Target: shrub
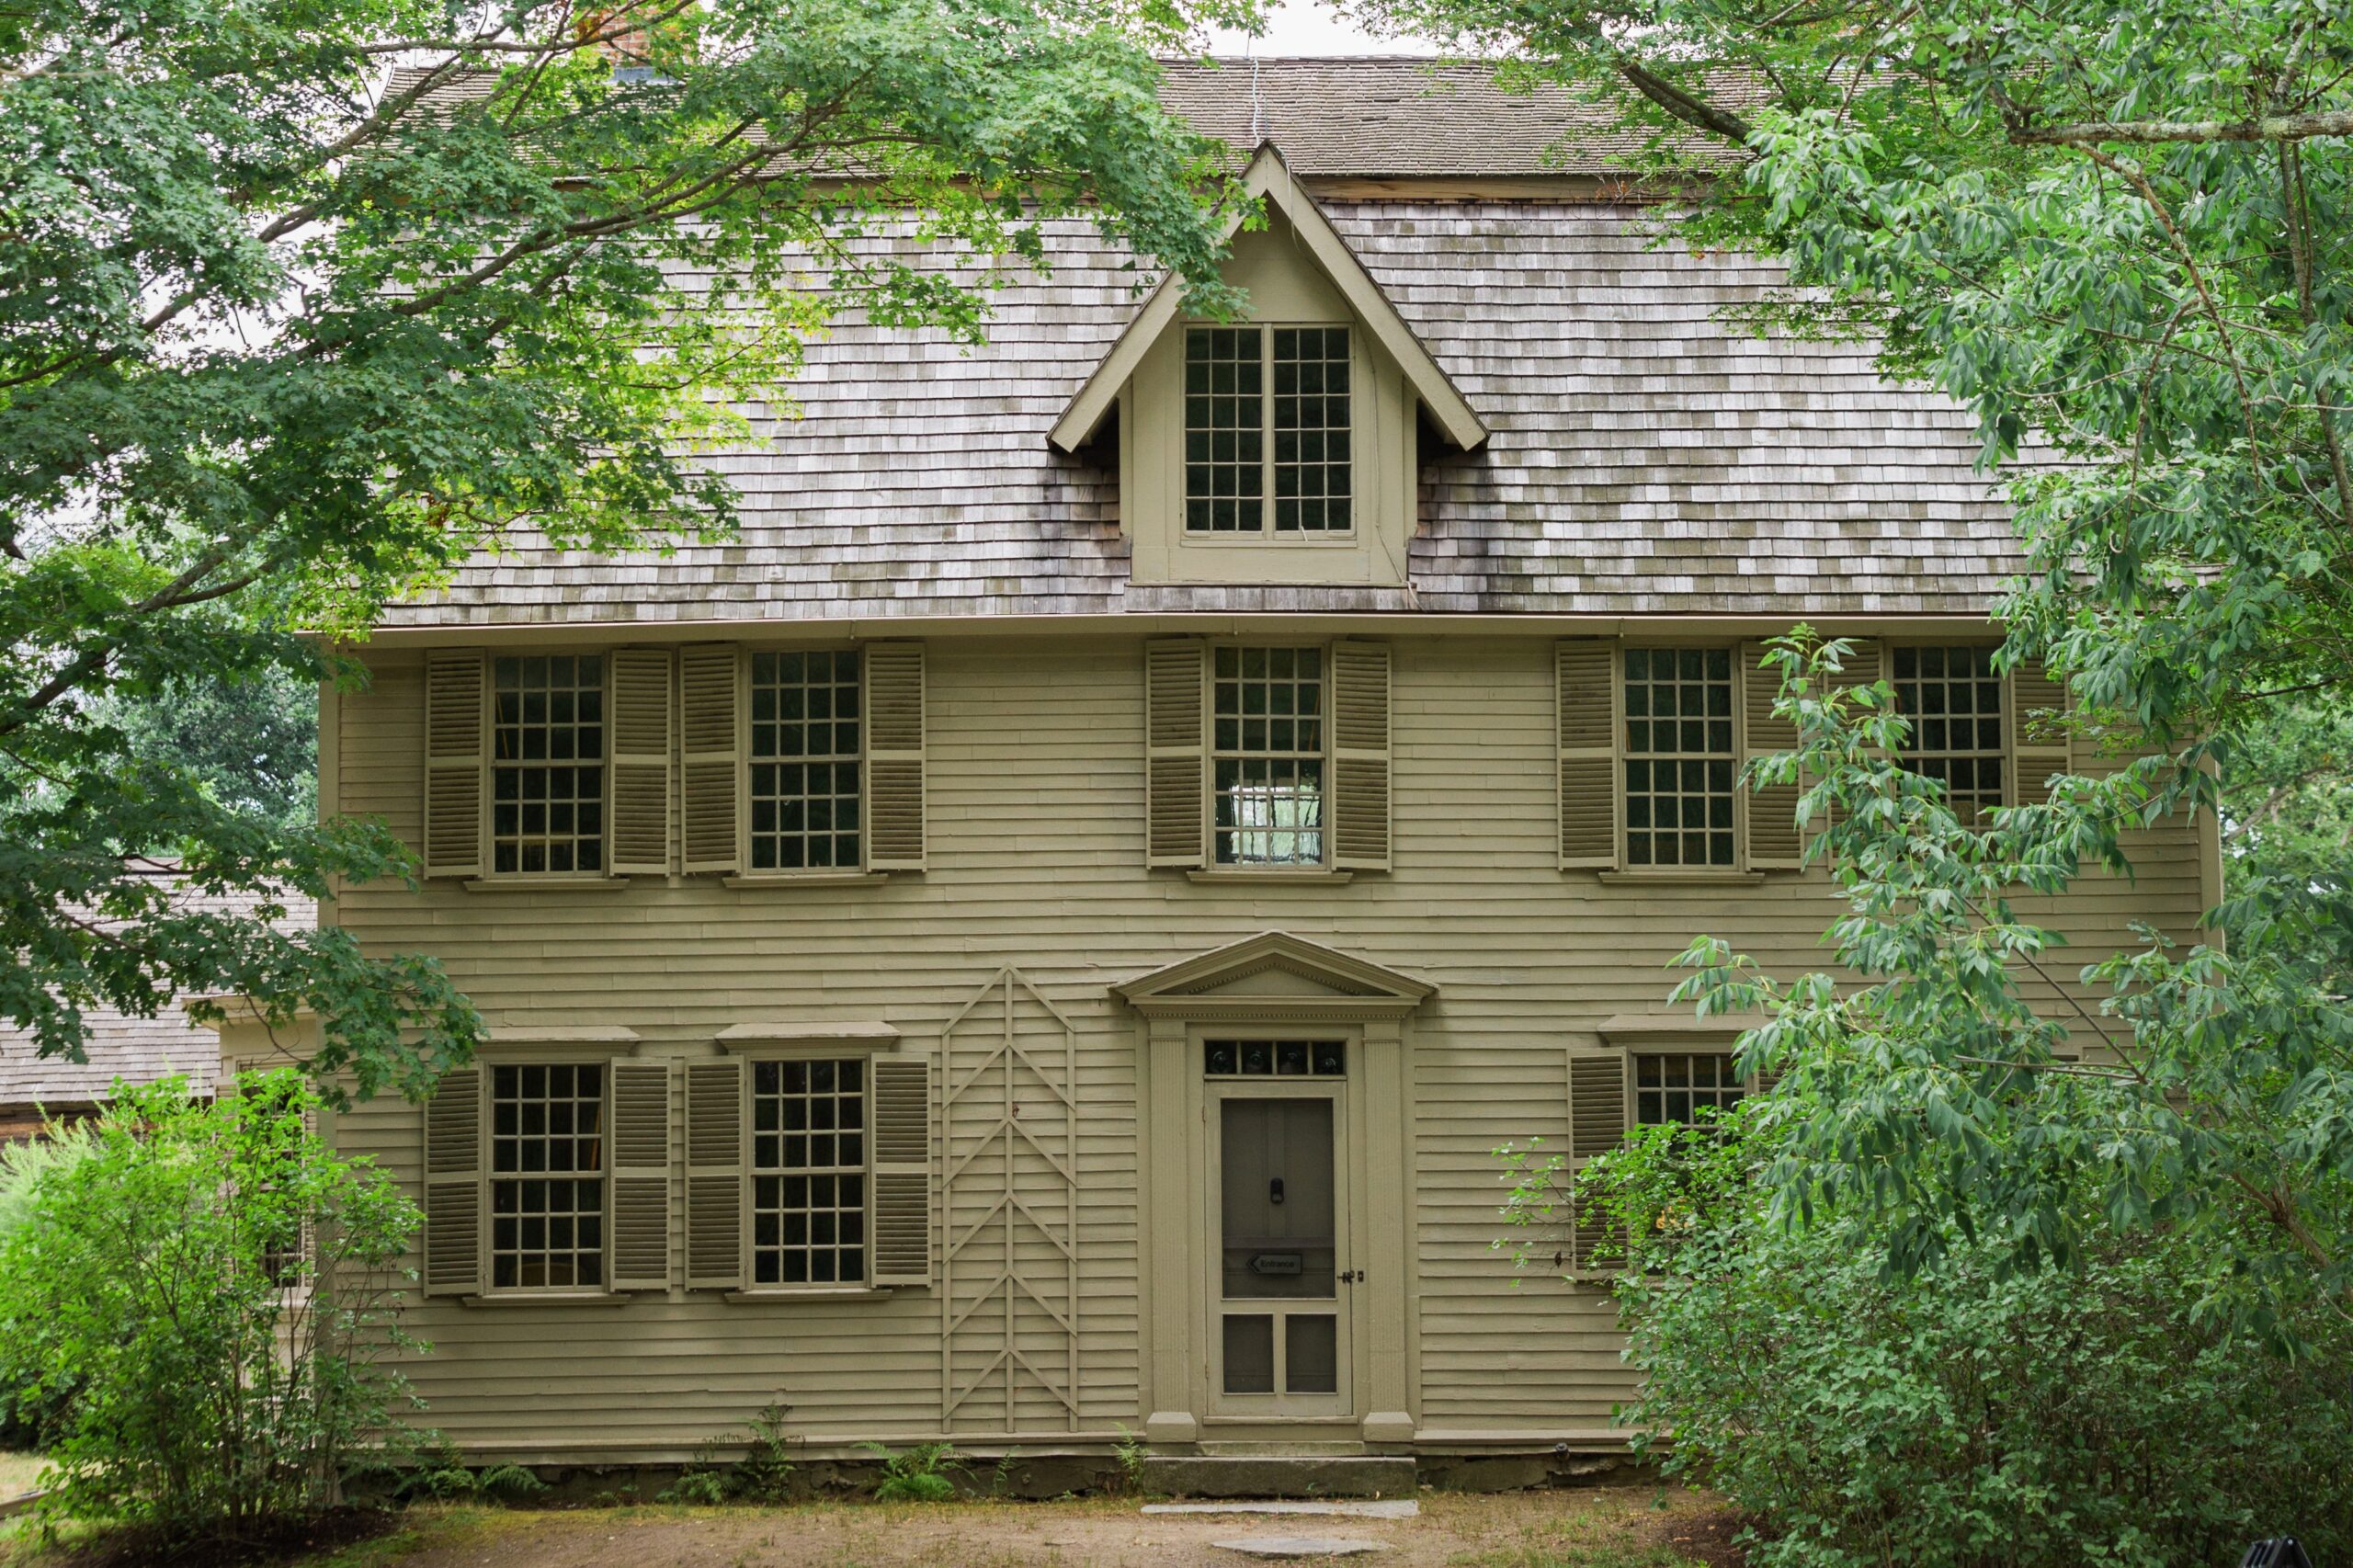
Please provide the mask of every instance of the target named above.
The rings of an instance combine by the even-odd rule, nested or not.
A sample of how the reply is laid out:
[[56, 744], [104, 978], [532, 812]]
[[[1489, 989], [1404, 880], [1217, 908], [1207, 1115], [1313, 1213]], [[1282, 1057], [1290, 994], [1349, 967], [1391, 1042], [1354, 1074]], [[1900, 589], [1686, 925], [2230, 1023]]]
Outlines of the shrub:
[[31, 1394], [60, 1399], [48, 1479], [57, 1513], [135, 1525], [173, 1541], [246, 1540], [327, 1504], [347, 1457], [383, 1432], [404, 1387], [382, 1358], [414, 1346], [395, 1322], [397, 1266], [419, 1217], [381, 1171], [333, 1156], [308, 1126], [318, 1097], [298, 1074], [248, 1075], [210, 1103], [194, 1099], [182, 1079], [139, 1086], [120, 1084], [83, 1158], [50, 1165], [34, 1181], [24, 1220], [0, 1238], [0, 1362], [31, 1375]]
[[[2353, 1554], [2353, 1425], [2346, 1404], [2353, 1337], [2324, 1301], [2266, 1339], [2218, 1304], [2234, 1286], [2228, 1272], [2165, 1230], [2121, 1235], [2097, 1229], [2079, 1267], [2019, 1271], [2013, 1249], [1990, 1238], [1950, 1234], [1942, 1264], [1908, 1278], [1882, 1271], [1885, 1250], [1835, 1213], [1801, 1231], [1768, 1226], [1747, 1173], [1768, 1154], [1773, 1133], [1745, 1113], [1720, 1130], [1647, 1129], [1580, 1176], [1581, 1198], [1623, 1226], [1635, 1266], [1618, 1288], [1643, 1391], [1622, 1415], [1664, 1449], [1668, 1471], [1701, 1478], [1756, 1518], [1760, 1568], [1995, 1568], [2234, 1562], [2253, 1538], [2294, 1532], [2321, 1562]], [[1538, 1219], [1553, 1201], [1523, 1166], [1521, 1217]]]
[[[51, 1123], [40, 1140], [0, 1146], [0, 1239], [16, 1232], [30, 1211], [35, 1186], [47, 1171], [84, 1157], [91, 1145], [91, 1133], [84, 1125]], [[52, 1376], [46, 1390], [36, 1392], [32, 1385], [43, 1370], [39, 1365], [20, 1368], [6, 1360], [0, 1346], [0, 1448], [38, 1450], [48, 1447], [68, 1391]]]

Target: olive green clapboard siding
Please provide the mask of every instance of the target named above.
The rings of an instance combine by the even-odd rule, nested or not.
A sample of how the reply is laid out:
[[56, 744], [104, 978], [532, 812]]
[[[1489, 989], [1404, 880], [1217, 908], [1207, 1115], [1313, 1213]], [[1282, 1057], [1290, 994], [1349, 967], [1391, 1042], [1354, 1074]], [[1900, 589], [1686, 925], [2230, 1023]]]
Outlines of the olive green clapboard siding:
[[[1009, 965], [1076, 1027], [1079, 1429], [1101, 1434], [1142, 1417], [1135, 1020], [1105, 994], [1109, 983], [1264, 929], [1281, 928], [1434, 981], [1440, 994], [1408, 1023], [1417, 1277], [1410, 1304], [1416, 1415], [1427, 1429], [1529, 1435], [1598, 1430], [1629, 1391], [1607, 1295], [1537, 1276], [1515, 1290], [1508, 1254], [1495, 1251], [1496, 1144], [1565, 1132], [1565, 1051], [1616, 1014], [1665, 1010], [1670, 960], [1699, 931], [1720, 935], [1783, 973], [1821, 965], [1820, 932], [1837, 911], [1822, 875], [1778, 876], [1755, 888], [1620, 884], [1555, 868], [1552, 644], [1548, 637], [1407, 637], [1392, 642], [1393, 872], [1341, 884], [1204, 886], [1178, 871], [1144, 871], [1143, 639], [1011, 637], [935, 641], [929, 650], [927, 871], [847, 885], [729, 890], [710, 879], [639, 881], [621, 892], [471, 893], [452, 883], [350, 889], [340, 917], [370, 949], [435, 951], [497, 1030], [625, 1024], [642, 1036], [640, 1055], [708, 1053], [715, 1031], [752, 1017], [890, 1023], [908, 1051], [938, 1051], [942, 1026]], [[813, 1442], [942, 1431], [942, 1287], [869, 1299], [741, 1303], [680, 1291], [617, 1307], [471, 1308], [437, 1297], [413, 1321], [436, 1351], [410, 1367], [432, 1423], [469, 1448], [681, 1454], [778, 1397]], [[347, 811], [378, 815], [414, 843], [423, 773], [421, 662], [415, 653], [376, 650], [373, 689], [342, 699], [336, 760]], [[2197, 836], [2181, 823], [2135, 839], [2138, 882], [2090, 877], [2052, 916], [2089, 952], [2139, 917], [2187, 935], [2199, 911]], [[339, 1120], [343, 1142], [415, 1183], [420, 1122], [413, 1108], [378, 1102]], [[1017, 1387], [1014, 1423], [1045, 1441], [1070, 1423], [1053, 1397]], [[958, 1387], [1003, 1344], [1002, 1319], [951, 1347]], [[982, 1436], [1005, 1425], [1000, 1392], [968, 1400], [952, 1429]], [[1014, 1324], [1024, 1353], [1051, 1362], [1067, 1346], [1038, 1313]], [[1049, 1244], [1024, 1236], [1016, 1257], [1051, 1278]], [[979, 1132], [946, 1118], [934, 1130], [961, 1153]], [[2052, 969], [2070, 986], [2079, 960], [2063, 954]], [[978, 1211], [959, 1193], [949, 1221]]]

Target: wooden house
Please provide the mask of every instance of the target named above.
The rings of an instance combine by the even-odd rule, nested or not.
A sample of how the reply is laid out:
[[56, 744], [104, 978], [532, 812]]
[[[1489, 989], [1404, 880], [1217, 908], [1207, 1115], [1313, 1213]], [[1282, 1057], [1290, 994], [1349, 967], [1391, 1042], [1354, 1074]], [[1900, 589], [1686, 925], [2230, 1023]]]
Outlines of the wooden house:
[[[1922, 718], [1915, 759], [1972, 804], [2030, 800], [2055, 770], [2101, 766], [2022, 722], [2059, 699], [2047, 680], [1997, 674], [1990, 606], [2019, 556], [1963, 412], [1876, 377], [1866, 350], [1755, 335], [1725, 318], [1779, 282], [1770, 261], [1654, 244], [1658, 214], [1563, 104], [1404, 62], [1307, 61], [1172, 72], [1171, 101], [1245, 146], [1268, 222], [1232, 245], [1249, 320], [1197, 322], [1082, 222], [1049, 226], [1050, 270], [998, 293], [984, 347], [850, 324], [812, 345], [804, 379], [750, 414], [760, 439], [720, 455], [744, 499], [740, 539], [621, 560], [519, 547], [388, 613], [364, 649], [373, 685], [324, 701], [321, 794], [329, 810], [381, 816], [422, 856], [424, 884], [349, 887], [323, 914], [378, 949], [437, 953], [488, 1020], [489, 1045], [422, 1108], [382, 1097], [336, 1119], [337, 1142], [399, 1173], [426, 1210], [414, 1326], [435, 1348], [409, 1369], [433, 1423], [475, 1456], [551, 1463], [676, 1461], [775, 1401], [809, 1452], [943, 1437], [977, 1451], [1104, 1451], [1129, 1430], [1170, 1452], [1257, 1443], [1416, 1455], [1617, 1449], [1629, 1376], [1603, 1282], [1516, 1271], [1499, 1249], [1500, 1145], [1536, 1139], [1582, 1160], [1643, 1121], [1738, 1097], [1731, 1024], [1667, 1006], [1674, 955], [1708, 932], [1785, 971], [1817, 966], [1838, 902], [1802, 855], [1788, 801], [1734, 788], [1745, 756], [1783, 746], [1758, 642], [1801, 620], [1850, 638]], [[2136, 881], [2087, 877], [2047, 916], [2087, 946], [2123, 939], [2132, 919], [2187, 936], [2220, 881], [2213, 825], [2179, 822], [2135, 839]]]

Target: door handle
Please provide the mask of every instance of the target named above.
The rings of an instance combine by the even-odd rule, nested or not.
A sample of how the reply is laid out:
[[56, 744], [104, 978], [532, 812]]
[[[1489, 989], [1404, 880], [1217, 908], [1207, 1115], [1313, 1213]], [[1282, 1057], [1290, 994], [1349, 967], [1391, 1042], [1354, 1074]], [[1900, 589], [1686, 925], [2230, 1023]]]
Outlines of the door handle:
[[1364, 1282], [1366, 1276], [1363, 1270], [1358, 1269], [1340, 1272], [1336, 1277], [1339, 1283], [1348, 1284]]
[[1279, 1176], [1269, 1179], [1269, 1203], [1276, 1206], [1283, 1205], [1285, 1199], [1284, 1181]]

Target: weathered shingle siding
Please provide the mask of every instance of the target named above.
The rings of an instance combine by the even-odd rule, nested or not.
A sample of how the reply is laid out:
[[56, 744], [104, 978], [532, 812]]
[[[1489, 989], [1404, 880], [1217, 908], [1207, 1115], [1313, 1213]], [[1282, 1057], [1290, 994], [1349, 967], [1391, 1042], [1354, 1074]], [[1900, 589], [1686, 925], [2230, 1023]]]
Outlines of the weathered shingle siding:
[[461, 625], [1271, 609], [1542, 613], [1983, 613], [2016, 558], [2006, 512], [1979, 472], [1967, 416], [1943, 399], [1880, 382], [1861, 350], [1751, 336], [1719, 313], [1778, 285], [1779, 269], [1754, 259], [1654, 248], [1645, 231], [1654, 209], [1568, 202], [1329, 203], [1333, 222], [1495, 433], [1484, 449], [1429, 465], [1408, 594], [1347, 589], [1131, 589], [1115, 473], [1050, 449], [1045, 433], [1136, 310], [1135, 274], [1080, 221], [1049, 226], [1050, 276], [1023, 278], [997, 295], [987, 344], [967, 347], [937, 332], [885, 332], [852, 319], [811, 346], [804, 375], [754, 417], [757, 442], [715, 455], [741, 491], [744, 528], [738, 541], [618, 559], [519, 548], [467, 570], [443, 596], [388, 612], [388, 626]]

